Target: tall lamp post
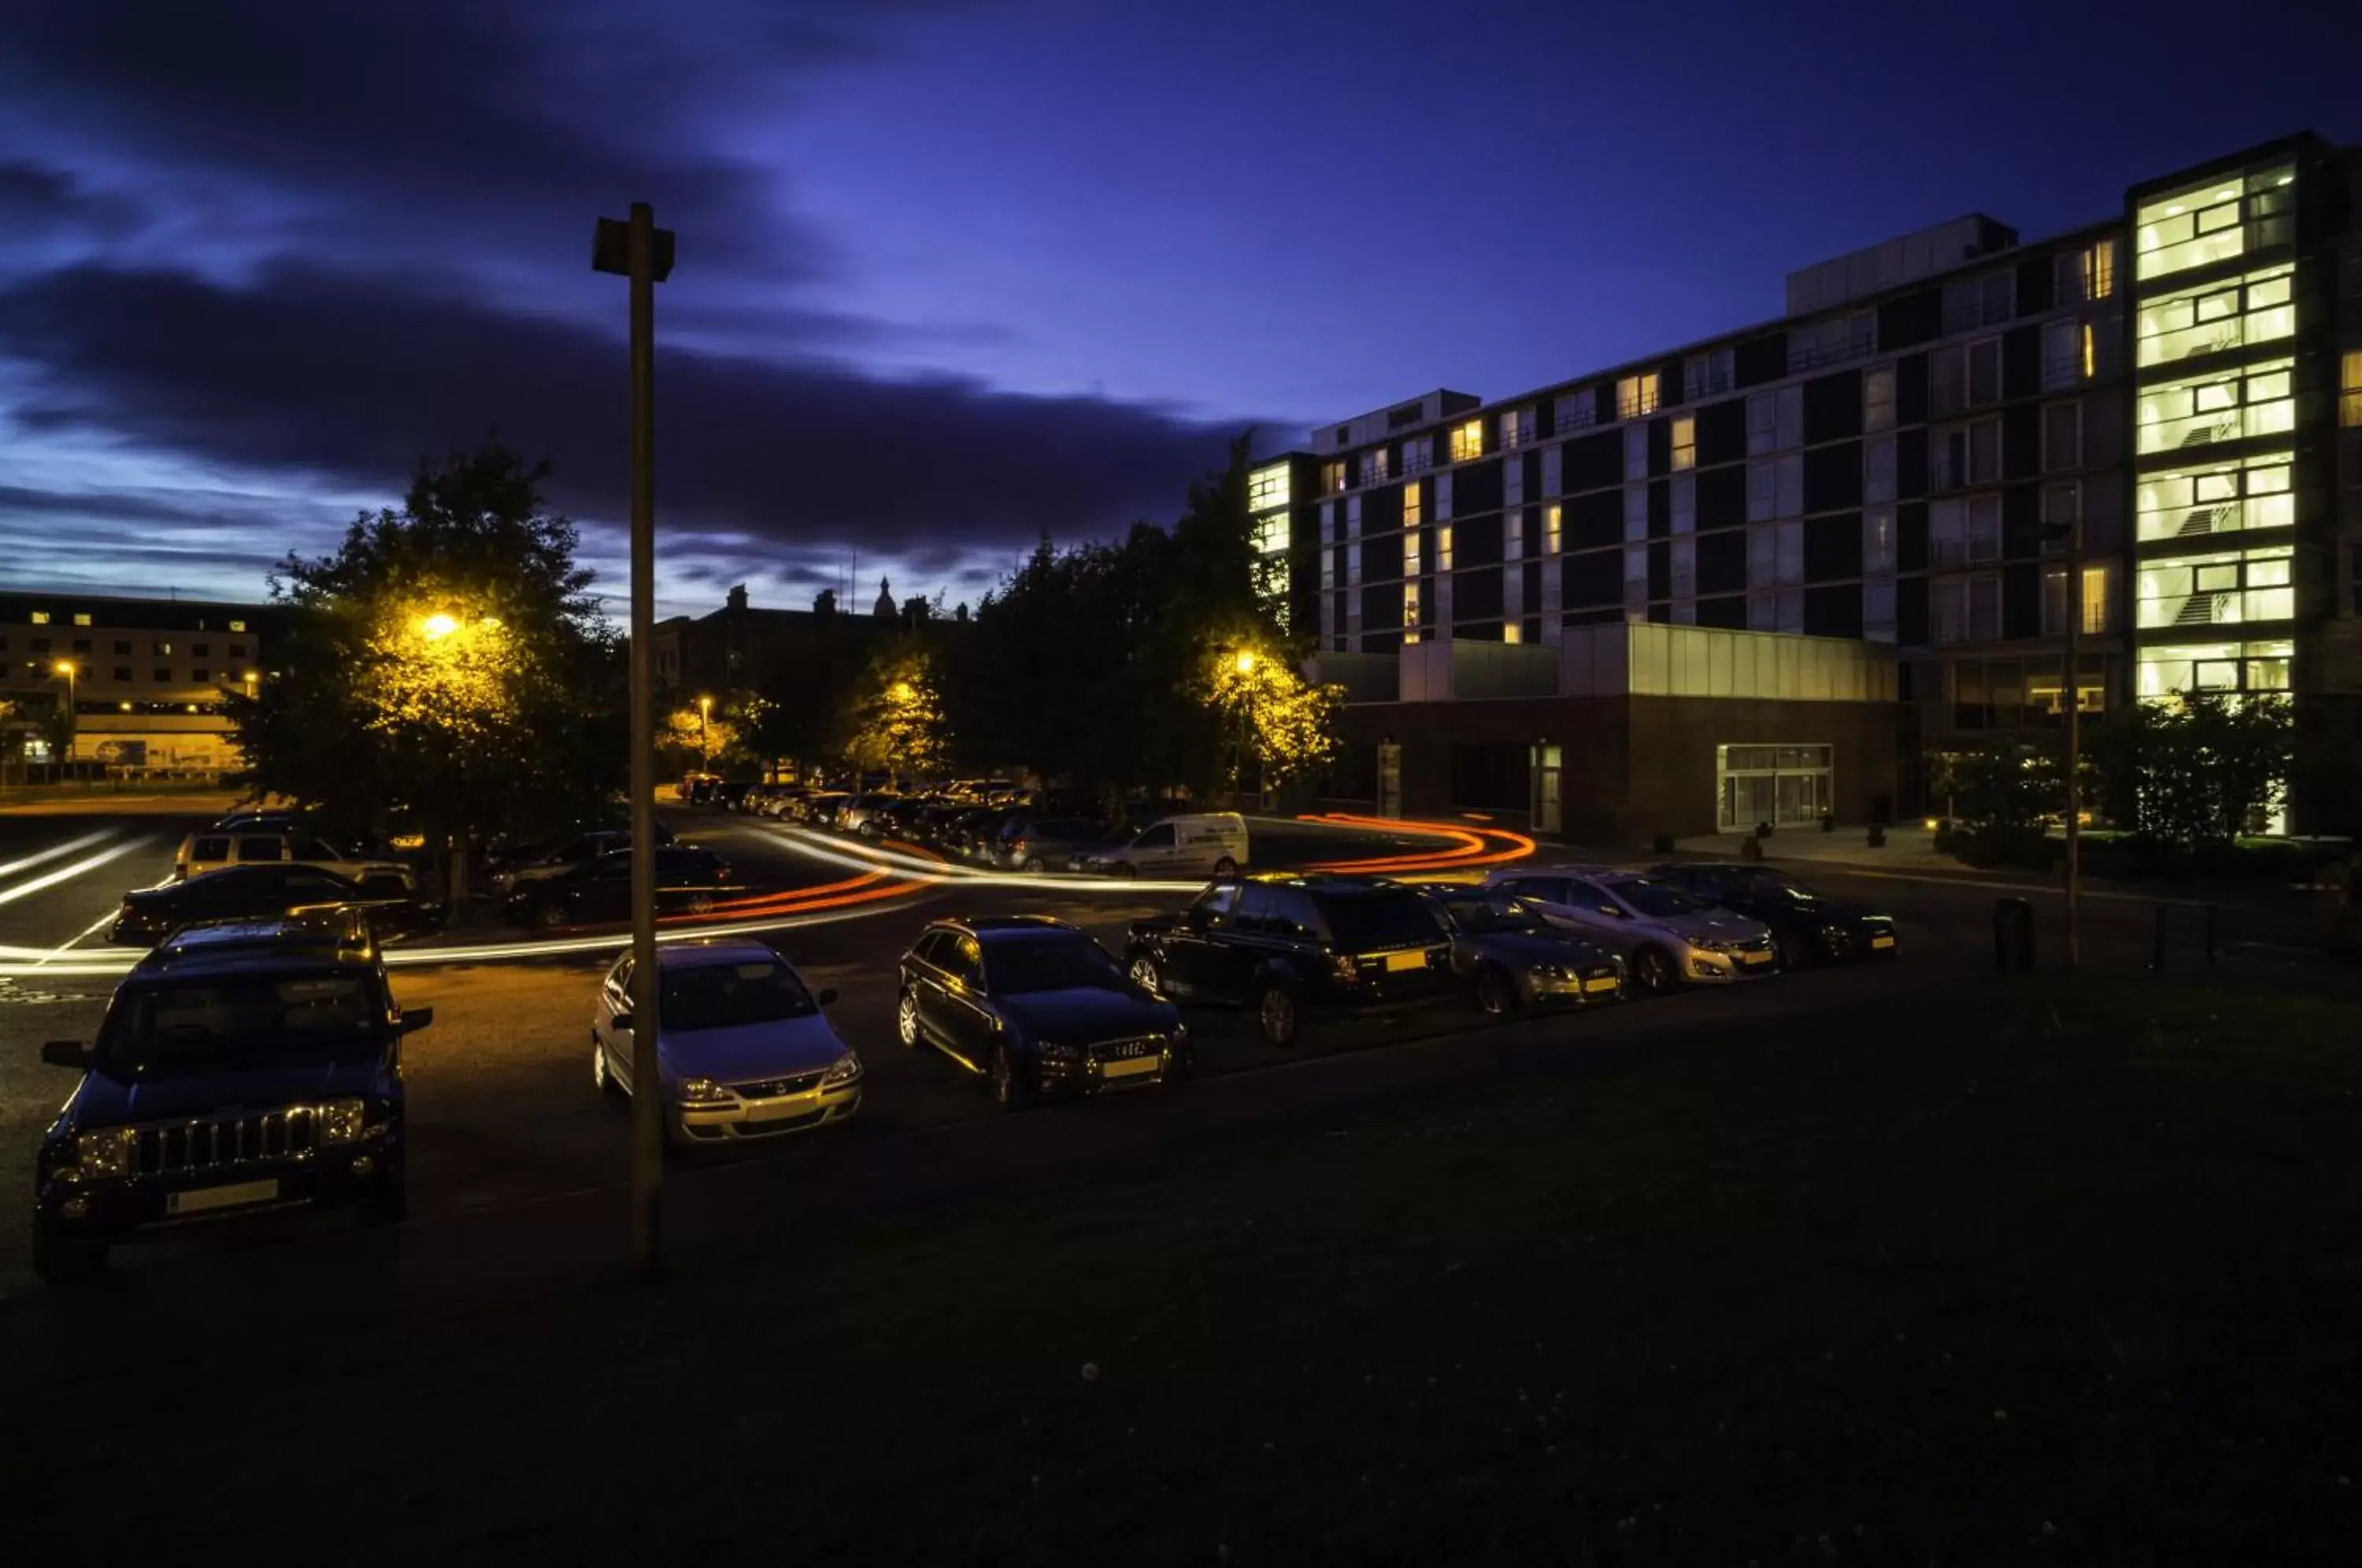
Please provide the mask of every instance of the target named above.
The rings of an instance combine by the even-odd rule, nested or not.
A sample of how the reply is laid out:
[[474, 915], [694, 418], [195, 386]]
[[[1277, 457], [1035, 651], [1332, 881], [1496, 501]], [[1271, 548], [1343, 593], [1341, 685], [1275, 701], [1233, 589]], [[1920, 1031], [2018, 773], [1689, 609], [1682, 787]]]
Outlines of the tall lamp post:
[[700, 723], [701, 772], [710, 771], [710, 746], [708, 733], [712, 699], [709, 696], [701, 694], [699, 699]]
[[78, 714], [76, 709], [76, 689], [77, 667], [70, 660], [58, 660], [53, 667], [54, 672], [66, 681], [67, 688], [65, 706], [65, 757], [60, 760], [72, 761], [78, 737]]
[[629, 282], [631, 592], [629, 664], [631, 737], [633, 1105], [632, 1220], [635, 1248], [644, 1272], [654, 1276], [661, 1267], [662, 1109], [657, 1051], [659, 991], [655, 936], [655, 756], [653, 725], [653, 366], [654, 285], [668, 276], [675, 257], [675, 235], [655, 226], [651, 205], [635, 202], [627, 220], [600, 218], [594, 230], [593, 271], [624, 276]]
[[2081, 734], [2080, 650], [2085, 609], [2082, 585], [2081, 508], [2073, 519], [2062, 525], [2053, 525], [2046, 532], [2065, 536], [2067, 620], [2062, 687], [2066, 702], [2065, 747], [2064, 963], [2070, 971], [2078, 966], [2080, 958], [2080, 904]]
[[[1242, 790], [1244, 781], [1244, 764], [1253, 732], [1254, 722], [1252, 693], [1247, 691], [1242, 703], [1239, 737], [1236, 743], [1234, 767], [1234, 794]], [[1240, 648], [1232, 660], [1234, 670], [1242, 681], [1253, 676], [1258, 665], [1258, 656], [1253, 648]], [[1261, 806], [1260, 779], [1258, 776], [1257, 808]]]

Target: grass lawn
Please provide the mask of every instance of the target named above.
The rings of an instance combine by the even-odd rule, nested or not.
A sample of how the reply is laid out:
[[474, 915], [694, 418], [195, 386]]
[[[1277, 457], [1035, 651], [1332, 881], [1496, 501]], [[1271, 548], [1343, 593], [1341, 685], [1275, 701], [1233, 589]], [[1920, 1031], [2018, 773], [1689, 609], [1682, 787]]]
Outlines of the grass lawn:
[[1597, 1072], [1528, 1074], [1454, 1101], [866, 1226], [808, 1253], [344, 1347], [184, 1369], [166, 1388], [121, 1388], [19, 1420], [0, 1534], [47, 1534], [33, 1510], [83, 1507], [75, 1561], [119, 1557], [132, 1540], [304, 1541], [337, 1558], [1064, 1562], [2342, 1562], [2362, 1532], [2356, 1309], [2362, 1304], [2362, 1063], [2349, 1004], [2099, 979], [2087, 993], [1984, 988], [1835, 1017], [1808, 1031], [1713, 1039]]

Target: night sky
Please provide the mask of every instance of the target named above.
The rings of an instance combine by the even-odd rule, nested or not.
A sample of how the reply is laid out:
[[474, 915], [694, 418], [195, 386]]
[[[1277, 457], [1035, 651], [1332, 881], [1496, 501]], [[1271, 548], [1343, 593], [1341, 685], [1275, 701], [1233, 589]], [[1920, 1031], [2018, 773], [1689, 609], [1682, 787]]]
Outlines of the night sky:
[[2297, 128], [2362, 137], [2362, 6], [1940, 6], [1225, 4], [418, 0], [373, 5], [326, 0], [0, 0], [0, 584], [258, 596], [273, 558], [329, 547], [356, 510], [397, 497], [414, 458], [492, 432], [557, 466], [553, 495], [619, 591], [625, 402], [623, 283], [588, 271], [591, 222], [645, 198], [680, 237], [677, 273], [658, 293], [658, 502], [665, 608], [703, 610], [743, 580], [758, 603], [804, 603], [858, 552], [861, 602], [877, 580], [973, 602], [1038, 535], [1077, 540], [1176, 513], [1187, 483], [1250, 423], [1265, 447], [1440, 384], [1498, 397], [1778, 313], [1787, 270], [1977, 209], [2036, 236], [2104, 215], [2131, 182]]

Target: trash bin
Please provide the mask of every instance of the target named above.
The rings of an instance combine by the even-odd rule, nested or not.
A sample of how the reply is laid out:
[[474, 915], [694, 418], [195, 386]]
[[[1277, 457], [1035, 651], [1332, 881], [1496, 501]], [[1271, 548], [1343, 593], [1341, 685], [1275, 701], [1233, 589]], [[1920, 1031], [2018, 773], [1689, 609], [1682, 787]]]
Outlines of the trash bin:
[[2008, 897], [1996, 900], [1992, 914], [1996, 970], [2003, 973], [2031, 970], [2035, 966], [2033, 911], [2030, 903], [2023, 898]]

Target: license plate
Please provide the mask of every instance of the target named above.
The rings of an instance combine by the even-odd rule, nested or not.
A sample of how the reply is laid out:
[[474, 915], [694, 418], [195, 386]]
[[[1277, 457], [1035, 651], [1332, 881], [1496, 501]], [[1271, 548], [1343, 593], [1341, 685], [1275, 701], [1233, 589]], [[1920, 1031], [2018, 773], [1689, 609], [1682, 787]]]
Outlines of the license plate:
[[1618, 981], [1611, 977], [1585, 980], [1583, 984], [1583, 990], [1587, 993], [1611, 992], [1618, 988]]
[[276, 1178], [176, 1192], [167, 1195], [168, 1214], [182, 1215], [270, 1201], [280, 1197], [280, 1183]]
[[1896, 939], [1891, 935], [1877, 935], [1871, 938], [1870, 946], [1874, 949], [1886, 949], [1894, 947]]
[[1118, 1077], [1156, 1071], [1162, 1065], [1160, 1056], [1147, 1055], [1104, 1063], [1101, 1069], [1104, 1077]]
[[1427, 955], [1422, 952], [1387, 954], [1385, 958], [1385, 968], [1388, 973], [1421, 969], [1427, 967]]
[[1747, 952], [1739, 955], [1742, 962], [1749, 965], [1757, 965], [1765, 964], [1772, 961], [1774, 955], [1768, 952]]

